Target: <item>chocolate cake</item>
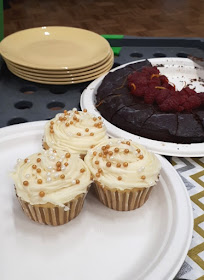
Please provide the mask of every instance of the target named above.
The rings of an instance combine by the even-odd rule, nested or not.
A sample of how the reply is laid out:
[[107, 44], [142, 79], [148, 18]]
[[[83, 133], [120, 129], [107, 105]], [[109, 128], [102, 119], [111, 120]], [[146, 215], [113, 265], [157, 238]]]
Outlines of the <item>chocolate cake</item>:
[[[98, 89], [96, 97], [96, 107], [103, 117], [112, 124], [126, 131], [136, 135], [155, 140], [178, 143], [202, 143], [204, 140], [204, 107], [202, 101], [198, 105], [197, 107], [193, 105], [189, 110], [180, 106], [177, 111], [168, 108], [164, 111], [162, 106], [153, 101], [154, 102], [149, 103], [140, 96], [134, 95], [135, 86], [134, 83], [131, 91], [131, 81], [130, 76], [135, 72], [141, 72], [145, 68], [152, 67], [151, 63], [147, 60], [141, 62], [130, 64], [125, 67], [109, 73], [104, 79]], [[166, 86], [168, 84], [169, 90], [173, 91], [171, 84], [166, 82]], [[154, 87], [158, 89], [166, 89], [166, 87]], [[158, 76], [154, 74], [153, 76]]]

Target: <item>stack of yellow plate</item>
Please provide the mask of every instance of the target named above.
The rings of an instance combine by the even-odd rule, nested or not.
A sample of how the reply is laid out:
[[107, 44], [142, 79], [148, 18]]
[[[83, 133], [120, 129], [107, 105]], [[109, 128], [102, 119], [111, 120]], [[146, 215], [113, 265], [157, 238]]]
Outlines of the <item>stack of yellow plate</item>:
[[8, 68], [12, 73], [21, 78], [39, 83], [50, 84], [73, 84], [93, 80], [106, 73], [111, 69], [114, 61], [114, 54], [107, 40], [95, 33], [87, 30], [69, 27], [42, 27], [23, 30], [10, 35], [1, 41], [0, 46], [0, 51], [2, 56], [6, 63]]

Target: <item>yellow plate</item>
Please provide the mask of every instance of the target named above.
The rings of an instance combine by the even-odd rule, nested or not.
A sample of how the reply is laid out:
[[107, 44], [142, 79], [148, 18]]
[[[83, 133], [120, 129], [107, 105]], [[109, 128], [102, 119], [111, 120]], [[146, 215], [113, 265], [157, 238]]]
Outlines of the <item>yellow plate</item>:
[[101, 67], [90, 72], [79, 73], [75, 75], [70, 74], [64, 75], [56, 75], [58, 74], [52, 75], [45, 75], [38, 73], [33, 73], [26, 71], [24, 71], [20, 70], [12, 65], [7, 64], [8, 69], [12, 72], [18, 73], [23, 76], [29, 76], [33, 78], [40, 79], [56, 80], [54, 81], [61, 80], [69, 79], [72, 80], [78, 80], [78, 79], [91, 77], [94, 75], [96, 75], [102, 73], [111, 67], [112, 67], [113, 63], [113, 60], [110, 60], [109, 62], [102, 67]]
[[98, 63], [95, 64], [90, 66], [76, 69], [69, 70], [63, 69], [56, 70], [48, 69], [38, 69], [24, 66], [13, 62], [6, 58], [2, 56], [6, 63], [16, 67], [17, 68], [21, 70], [39, 73], [46, 74], [73, 74], [87, 71], [92, 70], [98, 67], [99, 67], [107, 62], [112, 58], [114, 58], [114, 54], [111, 48], [106, 58]]
[[91, 69], [87, 71], [81, 72], [75, 72], [73, 73], [68, 71], [52, 72], [47, 71], [45, 72], [36, 72], [30, 71], [30, 69], [29, 67], [27, 71], [26, 68], [24, 68], [23, 69], [16, 66], [16, 64], [11, 63], [7, 60], [5, 60], [6, 63], [8, 68], [18, 72], [23, 75], [30, 75], [34, 77], [61, 78], [75, 78], [81, 76], [93, 75], [97, 72], [102, 71], [111, 65], [113, 65], [114, 58], [114, 54], [112, 52], [112, 55], [107, 62], [96, 68]]
[[65, 79], [58, 81], [60, 80], [52, 80], [38, 79], [35, 77], [24, 75], [19, 74], [21, 73], [15, 72], [13, 70], [9, 69], [13, 74], [23, 79], [34, 82], [44, 84], [53, 84], [57, 85], [74, 84], [81, 83], [89, 81], [94, 80], [99, 77], [103, 75], [108, 72], [109, 72], [110, 68], [111, 70], [112, 65], [105, 70], [100, 73], [86, 78], [82, 78], [77, 80], [78, 79]]
[[110, 46], [107, 40], [98, 34], [87, 30], [70, 27], [51, 26], [51, 27], [32, 28], [17, 32], [8, 36], [0, 42], [0, 51], [3, 56], [15, 63], [28, 67], [40, 69], [51, 69], [55, 70], [62, 69], [73, 69], [91, 66], [105, 59], [110, 51]]

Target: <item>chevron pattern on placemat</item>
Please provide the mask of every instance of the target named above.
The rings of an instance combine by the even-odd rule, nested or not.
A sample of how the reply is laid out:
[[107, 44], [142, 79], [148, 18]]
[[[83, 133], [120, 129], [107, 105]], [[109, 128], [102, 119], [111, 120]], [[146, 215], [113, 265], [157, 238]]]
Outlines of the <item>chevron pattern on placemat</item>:
[[204, 223], [204, 175], [204, 158], [181, 158], [173, 157], [171, 162], [174, 167], [179, 174], [185, 184], [191, 199], [193, 211], [194, 221], [194, 228], [192, 240], [190, 248], [187, 256], [183, 265], [177, 275], [177, 277], [181, 278], [203, 280], [204, 278]]

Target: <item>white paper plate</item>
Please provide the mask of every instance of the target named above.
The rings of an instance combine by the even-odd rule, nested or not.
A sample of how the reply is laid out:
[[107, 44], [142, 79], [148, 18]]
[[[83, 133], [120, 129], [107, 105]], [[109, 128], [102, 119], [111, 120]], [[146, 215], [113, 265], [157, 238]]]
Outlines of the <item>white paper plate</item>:
[[41, 149], [42, 134], [45, 122], [33, 122], [0, 129], [1, 174], [0, 203], [1, 207], [0, 216], [1, 229], [0, 234], [0, 252], [1, 280], [28, 280], [45, 279], [54, 280], [59, 279], [82, 280], [86, 279], [93, 280], [153, 280], [172, 280], [184, 261], [191, 241], [193, 226], [192, 210], [190, 200], [184, 184], [177, 173], [168, 161], [162, 157], [158, 156], [162, 164], [161, 179], [144, 206], [134, 211], [126, 212], [118, 212], [104, 206], [90, 193], [87, 197], [83, 210], [77, 218], [65, 225], [57, 227], [43, 226], [28, 219], [21, 209], [14, 193], [13, 182], [8, 176], [18, 158], [22, 158]]
[[[156, 66], [161, 64], [165, 67], [158, 67], [161, 73], [167, 76], [170, 82], [174, 83], [177, 89], [179, 90], [187, 84], [192, 83], [191, 89], [195, 87], [198, 92], [204, 92], [203, 81], [192, 81], [192, 79], [198, 79], [198, 77], [204, 78], [204, 69], [190, 59], [180, 58], [156, 58], [154, 59], [148, 59], [153, 66]], [[179, 144], [167, 142], [153, 140], [138, 136], [125, 131], [117, 127], [104, 119], [104, 122], [107, 128], [108, 134], [113, 137], [118, 137], [122, 138], [131, 139], [145, 146], [150, 150], [154, 152], [159, 154], [172, 156], [193, 157], [197, 157], [204, 156], [204, 143], [186, 144]], [[105, 75], [104, 75], [91, 83], [83, 92], [81, 96], [80, 104], [82, 109], [86, 108], [89, 112], [99, 116], [100, 112], [96, 109], [95, 104], [95, 97], [97, 90], [101, 83]], [[134, 63], [139, 61], [129, 63], [125, 64], [111, 70], [111, 72], [124, 67], [129, 64]], [[195, 66], [199, 68], [195, 70]]]

